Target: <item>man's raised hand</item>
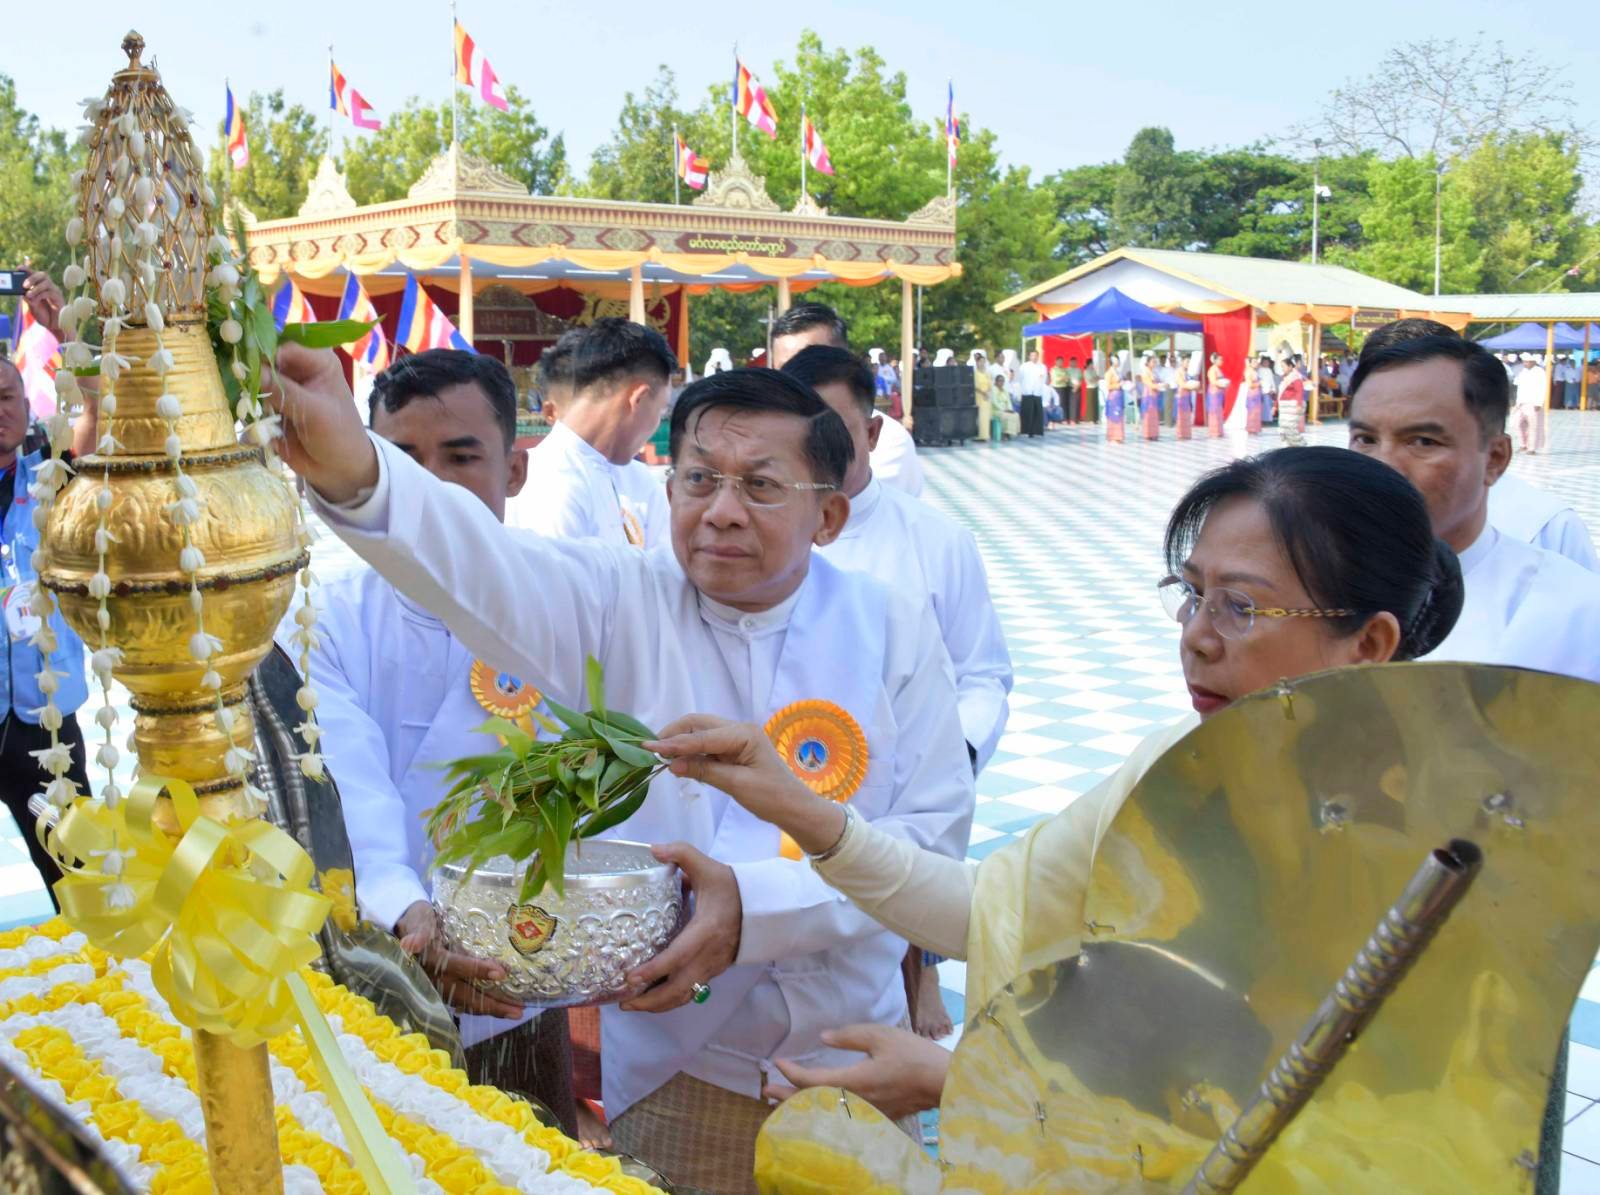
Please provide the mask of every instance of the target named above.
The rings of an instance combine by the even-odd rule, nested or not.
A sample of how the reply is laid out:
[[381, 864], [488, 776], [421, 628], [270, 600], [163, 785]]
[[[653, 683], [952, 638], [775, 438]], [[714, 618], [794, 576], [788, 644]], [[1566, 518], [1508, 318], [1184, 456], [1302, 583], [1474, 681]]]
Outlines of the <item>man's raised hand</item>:
[[263, 386], [263, 402], [280, 417], [283, 436], [278, 448], [287, 463], [327, 502], [336, 505], [352, 501], [361, 491], [376, 485], [379, 476], [377, 453], [361, 421], [339, 361], [331, 349], [310, 349], [289, 342], [280, 346], [274, 370]]

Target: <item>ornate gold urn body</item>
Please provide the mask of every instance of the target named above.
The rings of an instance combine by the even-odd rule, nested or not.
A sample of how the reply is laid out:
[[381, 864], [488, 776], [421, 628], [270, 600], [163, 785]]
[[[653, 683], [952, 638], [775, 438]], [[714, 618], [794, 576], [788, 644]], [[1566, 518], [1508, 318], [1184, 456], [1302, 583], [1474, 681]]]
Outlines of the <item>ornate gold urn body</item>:
[[[76, 474], [53, 501], [38, 563], [41, 581], [90, 650], [116, 649], [115, 675], [130, 691], [136, 715], [133, 739], [142, 775], [187, 781], [198, 795], [202, 814], [226, 825], [258, 814], [238, 748], [253, 753], [255, 736], [244, 687], [286, 611], [306, 555], [298, 543], [294, 493], [267, 466], [262, 448], [241, 445], [206, 325], [206, 282], [213, 201], [206, 189], [199, 154], [155, 70], [140, 63], [143, 40], [131, 33], [122, 45], [130, 58], [91, 117], [88, 162], [80, 180], [78, 215], [68, 229], [102, 324], [99, 453], [76, 461]], [[274, 1192], [283, 1190], [266, 1045], [242, 1049], [223, 1037], [196, 1028], [193, 1035], [213, 1182], [218, 1191]], [[180, 828], [169, 799], [162, 798], [153, 821], [175, 839]], [[103, 360], [114, 352], [121, 366], [107, 374]]]
[[[113, 495], [105, 523], [111, 539], [104, 570], [113, 580], [108, 639], [125, 653], [116, 675], [130, 691], [136, 713], [134, 739], [142, 771], [189, 781], [200, 795], [203, 811], [220, 820], [252, 812], [242, 800], [242, 785], [224, 766], [225, 751], [232, 745], [254, 750], [254, 729], [243, 694], [246, 681], [267, 650], [293, 593], [295, 571], [306, 562], [295, 538], [293, 499], [281, 480], [266, 469], [260, 448], [239, 445], [205, 325], [198, 320], [169, 324], [162, 339], [177, 361], [165, 382], [138, 368], [118, 382], [116, 414], [99, 419], [99, 435], [112, 435], [124, 446], [111, 457], [89, 456], [78, 461], [79, 474], [59, 496], [47, 529], [49, 566], [41, 573], [73, 628], [92, 646], [100, 641], [96, 602], [88, 584], [101, 565], [96, 546], [98, 492], [108, 487]], [[196, 621], [190, 605], [190, 580], [177, 567], [184, 544], [180, 530], [164, 512], [174, 499], [173, 467], [164, 450], [166, 426], [153, 412], [161, 393], [176, 394], [185, 412], [178, 422], [183, 467], [198, 489], [202, 518], [189, 528], [191, 544], [202, 552], [206, 562], [194, 579], [205, 600], [205, 630], [222, 642], [209, 664], [222, 676], [221, 703], [235, 713], [231, 735], [218, 723], [216, 694], [201, 686], [206, 665], [192, 658], [188, 645]], [[149, 328], [129, 327], [118, 340], [119, 352], [146, 360], [157, 346]]]

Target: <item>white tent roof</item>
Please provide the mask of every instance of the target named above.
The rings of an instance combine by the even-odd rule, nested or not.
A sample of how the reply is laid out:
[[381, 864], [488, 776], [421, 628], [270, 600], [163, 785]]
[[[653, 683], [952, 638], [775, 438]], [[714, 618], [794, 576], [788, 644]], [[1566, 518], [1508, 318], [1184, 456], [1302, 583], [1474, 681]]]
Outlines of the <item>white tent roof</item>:
[[1470, 312], [1475, 322], [1577, 322], [1600, 321], [1600, 292], [1557, 292], [1543, 293], [1472, 295], [1441, 295], [1434, 299], [1436, 303], [1449, 304], [1455, 309]]
[[1192, 303], [1243, 302], [1264, 310], [1271, 305], [1289, 305], [1463, 312], [1465, 307], [1444, 305], [1444, 298], [1426, 296], [1340, 266], [1186, 251], [1122, 248], [996, 303], [997, 312], [1029, 304], [1044, 308], [1079, 305], [1113, 286], [1142, 303], [1170, 309]]

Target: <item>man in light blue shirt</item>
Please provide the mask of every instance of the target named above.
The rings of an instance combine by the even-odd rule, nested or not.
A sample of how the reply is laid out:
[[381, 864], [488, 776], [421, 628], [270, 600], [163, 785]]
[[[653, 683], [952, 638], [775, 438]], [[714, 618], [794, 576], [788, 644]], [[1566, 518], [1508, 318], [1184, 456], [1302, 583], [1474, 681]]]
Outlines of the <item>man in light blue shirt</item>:
[[[47, 661], [30, 641], [39, 625], [28, 609], [34, 576], [32, 556], [39, 537], [33, 521], [34, 503], [30, 490], [45, 451], [21, 452], [31, 415], [21, 375], [13, 363], [0, 357], [0, 605], [5, 615], [3, 662], [0, 666], [0, 796], [20, 830], [42, 879], [48, 886], [61, 876], [58, 867], [32, 834], [33, 820], [26, 811], [30, 796], [42, 791], [48, 779], [32, 753], [50, 747], [50, 730], [40, 722], [46, 702], [38, 677]], [[83, 737], [75, 715], [86, 696], [83, 643], [56, 612], [51, 619], [57, 647], [48, 657], [48, 668], [58, 675], [55, 703], [62, 716], [57, 738], [71, 748], [73, 763], [67, 775], [85, 792], [88, 788]]]

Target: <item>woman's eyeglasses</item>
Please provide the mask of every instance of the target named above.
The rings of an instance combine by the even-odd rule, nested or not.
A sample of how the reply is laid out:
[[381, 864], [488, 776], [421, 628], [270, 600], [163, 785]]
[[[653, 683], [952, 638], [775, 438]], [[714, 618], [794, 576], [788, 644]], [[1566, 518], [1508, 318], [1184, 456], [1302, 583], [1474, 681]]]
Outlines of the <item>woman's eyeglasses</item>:
[[727, 475], [705, 467], [691, 466], [683, 468], [669, 468], [666, 477], [676, 482], [675, 491], [697, 500], [709, 499], [725, 481], [731, 485], [747, 506], [766, 508], [782, 507], [792, 491], [830, 491], [839, 487], [827, 483], [805, 482], [786, 482], [760, 475]]
[[1187, 624], [1199, 608], [1204, 605], [1218, 634], [1227, 639], [1238, 640], [1249, 634], [1257, 617], [1275, 619], [1298, 618], [1335, 618], [1355, 615], [1354, 610], [1305, 608], [1295, 609], [1258, 607], [1247, 594], [1225, 587], [1213, 587], [1203, 595], [1181, 577], [1169, 576], [1158, 583], [1157, 590], [1167, 614], [1181, 624]]

